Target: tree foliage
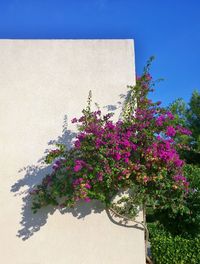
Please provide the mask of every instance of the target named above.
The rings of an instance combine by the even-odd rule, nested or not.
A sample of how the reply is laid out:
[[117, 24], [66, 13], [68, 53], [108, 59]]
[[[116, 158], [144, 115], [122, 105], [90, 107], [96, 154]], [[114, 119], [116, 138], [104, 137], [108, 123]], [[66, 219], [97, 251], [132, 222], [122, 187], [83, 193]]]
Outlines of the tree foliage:
[[180, 141], [185, 141], [185, 142], [190, 148], [190, 149], [182, 151], [181, 153], [182, 157], [186, 159], [188, 163], [200, 165], [200, 94], [196, 89], [192, 94], [192, 95], [188, 104], [182, 99], [180, 98], [174, 101], [168, 108], [174, 115], [178, 122], [192, 131], [192, 134], [190, 138], [182, 136], [176, 138], [177, 142]]

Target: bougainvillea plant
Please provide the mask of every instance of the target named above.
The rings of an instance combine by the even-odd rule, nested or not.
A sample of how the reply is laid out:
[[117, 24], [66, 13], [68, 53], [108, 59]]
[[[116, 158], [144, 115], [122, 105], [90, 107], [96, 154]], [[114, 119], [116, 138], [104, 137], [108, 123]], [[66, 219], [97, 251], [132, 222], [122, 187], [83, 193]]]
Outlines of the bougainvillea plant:
[[[57, 149], [49, 152], [46, 158], [46, 163], [52, 164], [52, 172], [44, 178], [41, 184], [36, 186], [31, 193], [33, 200], [32, 208], [34, 213], [40, 208], [50, 204], [54, 206], [63, 207], [72, 207], [76, 205], [77, 201], [82, 200], [89, 202], [94, 199], [99, 200], [107, 207], [118, 207], [118, 212], [134, 216], [136, 215], [138, 206], [141, 206], [146, 203], [152, 203], [162, 207], [181, 207], [185, 197], [189, 191], [189, 184], [183, 173], [183, 169], [184, 161], [179, 158], [178, 149], [184, 147], [181, 143], [177, 143], [175, 139], [176, 135], [183, 134], [190, 136], [190, 131], [176, 123], [173, 114], [160, 106], [160, 102], [153, 103], [148, 97], [149, 92], [153, 91], [154, 83], [149, 73], [150, 61], [146, 67], [142, 76], [137, 78], [135, 87], [129, 86], [121, 117], [118, 121], [114, 122], [112, 118], [113, 114], [109, 113], [104, 116], [98, 108], [95, 112], [91, 110], [91, 92], [89, 95], [87, 108], [83, 110], [83, 116], [72, 120], [78, 127], [78, 132], [73, 147], [69, 150], [63, 145], [58, 145]], [[128, 191], [130, 195], [122, 197], [115, 205], [112, 199], [121, 191]]]

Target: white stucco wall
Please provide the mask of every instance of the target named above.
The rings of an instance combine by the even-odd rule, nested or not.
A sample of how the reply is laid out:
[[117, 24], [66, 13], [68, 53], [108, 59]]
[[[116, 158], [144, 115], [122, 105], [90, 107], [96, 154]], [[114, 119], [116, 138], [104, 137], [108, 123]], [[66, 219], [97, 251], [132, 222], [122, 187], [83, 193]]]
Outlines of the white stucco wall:
[[[85, 105], [89, 90], [92, 89], [94, 101], [98, 102], [101, 107], [117, 103], [120, 99], [119, 95], [126, 91], [126, 86], [135, 84], [134, 49], [132, 40], [0, 40], [0, 144], [1, 148], [0, 173], [0, 263], [13, 264], [132, 264], [144, 264], [144, 235], [142, 229], [121, 227], [111, 222], [106, 213], [97, 206], [96, 211], [93, 204], [81, 205], [74, 210], [62, 212], [49, 208], [44, 209], [33, 215], [30, 209], [30, 203], [27, 193], [45, 174], [49, 169], [43, 166], [39, 159], [43, 157], [45, 150], [51, 147], [48, 143], [52, 140], [61, 141], [70, 139], [74, 128], [69, 121], [75, 116], [79, 116], [82, 109]], [[65, 129], [62, 128], [65, 122]]]

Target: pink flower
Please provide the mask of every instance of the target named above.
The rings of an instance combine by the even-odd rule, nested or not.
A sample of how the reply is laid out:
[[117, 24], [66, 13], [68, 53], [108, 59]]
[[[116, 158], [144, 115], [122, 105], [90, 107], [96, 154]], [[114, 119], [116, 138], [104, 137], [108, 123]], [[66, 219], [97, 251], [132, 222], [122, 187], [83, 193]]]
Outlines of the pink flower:
[[167, 128], [166, 135], [171, 137], [175, 136], [176, 132], [177, 131], [173, 128], [175, 127], [169, 126]]
[[75, 187], [81, 183], [83, 182], [83, 178], [77, 178], [79, 179], [75, 179], [73, 182], [73, 186]]
[[103, 173], [101, 172], [100, 171], [97, 175], [99, 181], [103, 181]]
[[145, 183], [148, 182], [148, 177], [144, 177], [143, 180]]
[[61, 162], [62, 161], [58, 160], [53, 164], [53, 169], [56, 170], [60, 168]]
[[172, 113], [168, 111], [166, 114], [169, 119], [172, 120], [174, 119], [174, 115]]
[[179, 125], [178, 124], [177, 128], [179, 132], [185, 135], [186, 135], [190, 136], [192, 133], [190, 130]]
[[52, 168], [55, 170], [56, 170], [60, 167], [56, 164], [54, 164]]
[[131, 143], [131, 146], [133, 150], [136, 150], [137, 149], [137, 145], [136, 145], [133, 143]]
[[79, 140], [77, 140], [78, 141], [75, 141], [74, 145], [78, 150], [80, 148], [81, 144]]
[[164, 121], [165, 121], [165, 117], [166, 116], [163, 115], [159, 116], [156, 120], [156, 125], [158, 126], [162, 126]]
[[130, 147], [130, 145], [131, 145], [129, 141], [125, 139], [123, 142], [124, 147]]
[[100, 139], [96, 139], [95, 145], [97, 149], [98, 148], [102, 145], [102, 140]]
[[181, 167], [185, 164], [184, 163], [182, 160], [178, 159], [174, 161], [175, 166], [180, 167]]
[[125, 163], [129, 163], [129, 158], [125, 157], [127, 158], [124, 159]]
[[81, 170], [84, 165], [85, 167], [86, 163], [82, 160], [76, 160], [75, 162], [74, 171], [77, 172]]
[[90, 202], [92, 200], [88, 197], [85, 197], [84, 200], [86, 202]]
[[77, 172], [81, 170], [82, 169], [82, 165], [80, 164], [78, 164], [74, 166], [74, 171]]
[[86, 136], [86, 134], [82, 132], [77, 136], [80, 141], [84, 140]]
[[146, 74], [145, 75], [146, 80], [148, 80], [148, 81], [152, 79], [151, 75], [148, 73]]
[[78, 122], [77, 118], [74, 118], [70, 121], [73, 123], [77, 123]]
[[180, 175], [176, 175], [173, 177], [176, 182], [181, 181], [186, 182], [186, 178], [184, 176]]
[[91, 189], [91, 185], [88, 183], [86, 183], [85, 186], [85, 188], [90, 189]]
[[120, 153], [116, 153], [115, 158], [117, 161], [121, 159], [121, 157]]

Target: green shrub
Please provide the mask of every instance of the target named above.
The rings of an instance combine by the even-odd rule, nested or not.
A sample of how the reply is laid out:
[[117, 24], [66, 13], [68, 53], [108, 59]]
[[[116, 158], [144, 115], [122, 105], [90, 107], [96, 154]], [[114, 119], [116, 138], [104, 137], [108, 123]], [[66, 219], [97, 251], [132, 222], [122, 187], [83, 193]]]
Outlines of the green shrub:
[[154, 221], [157, 220], [173, 235], [180, 235], [183, 237], [187, 238], [191, 237], [195, 238], [200, 236], [200, 167], [193, 165], [184, 165], [184, 175], [190, 183], [190, 190], [184, 200], [183, 206], [181, 209], [175, 210], [172, 208], [161, 209], [155, 210], [153, 215], [148, 216], [148, 221], [153, 219]]
[[156, 225], [152, 225], [154, 226], [149, 227], [150, 231], [151, 251], [152, 257], [155, 264], [199, 264], [200, 262], [200, 238], [190, 239], [183, 238], [179, 236], [174, 236], [174, 237], [162, 229], [159, 229]]

